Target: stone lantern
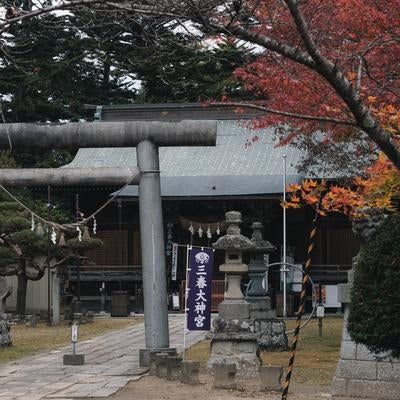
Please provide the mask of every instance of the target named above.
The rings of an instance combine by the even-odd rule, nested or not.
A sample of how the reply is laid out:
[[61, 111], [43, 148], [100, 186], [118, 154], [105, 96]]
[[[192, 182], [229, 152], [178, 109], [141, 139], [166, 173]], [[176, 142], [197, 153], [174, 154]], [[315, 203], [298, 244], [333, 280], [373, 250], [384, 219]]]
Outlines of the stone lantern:
[[226, 319], [248, 319], [250, 315], [250, 305], [245, 299], [240, 286], [241, 282], [242, 276], [248, 272], [248, 266], [242, 262], [242, 254], [244, 250], [248, 250], [255, 247], [254, 242], [242, 235], [239, 225], [242, 221], [240, 212], [232, 211], [226, 213], [226, 222], [228, 226], [226, 235], [222, 236], [212, 245], [216, 249], [225, 250], [225, 263], [219, 266], [220, 271], [226, 274], [227, 289], [224, 295], [224, 301], [219, 306], [219, 317]]
[[257, 376], [260, 364], [258, 338], [260, 333], [255, 331], [255, 321], [250, 319], [250, 305], [245, 299], [240, 287], [242, 276], [248, 272], [248, 266], [242, 262], [242, 251], [254, 248], [255, 244], [249, 239], [241, 235], [239, 225], [242, 221], [240, 212], [231, 211], [226, 213], [226, 221], [228, 226], [226, 235], [220, 238], [213, 244], [213, 248], [225, 250], [225, 263], [220, 266], [220, 271], [226, 273], [227, 289], [224, 295], [224, 300], [219, 306], [219, 316], [213, 320], [213, 332], [211, 344], [211, 352], [208, 364], [210, 368], [218, 364], [236, 364], [237, 377], [244, 378]]
[[276, 247], [269, 242], [263, 239], [262, 233], [263, 225], [259, 222], [254, 222], [251, 226], [253, 232], [251, 240], [254, 243], [255, 247], [247, 251], [250, 255], [250, 260], [248, 269], [250, 280], [249, 286], [246, 295], [246, 299], [250, 304], [250, 318], [263, 319], [275, 317], [275, 312], [271, 310], [271, 299], [268, 295], [268, 272], [269, 254], [275, 251]]

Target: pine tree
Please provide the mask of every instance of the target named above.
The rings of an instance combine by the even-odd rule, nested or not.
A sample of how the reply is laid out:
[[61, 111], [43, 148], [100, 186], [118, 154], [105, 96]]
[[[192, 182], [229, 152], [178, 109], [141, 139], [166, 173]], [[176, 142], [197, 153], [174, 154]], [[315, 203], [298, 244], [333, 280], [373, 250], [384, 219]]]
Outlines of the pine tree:
[[[0, 192], [0, 276], [17, 276], [18, 281], [17, 292], [17, 303], [16, 310], [17, 314], [23, 316], [25, 312], [27, 285], [29, 280], [38, 282], [43, 276], [48, 268], [55, 268], [71, 259], [82, 258], [86, 251], [103, 245], [100, 239], [84, 239], [80, 241], [75, 238], [76, 232], [64, 232], [67, 239], [64, 247], [49, 241], [48, 233], [52, 234], [52, 228], [38, 221], [30, 212], [14, 201], [7, 194]], [[42, 216], [47, 216], [48, 206], [45, 201], [33, 198], [30, 191], [26, 189], [19, 189], [12, 193], [36, 214]], [[67, 207], [60, 206], [51, 209], [51, 220], [60, 223], [66, 223], [72, 219]], [[9, 151], [2, 151], [0, 155], [0, 167], [14, 167], [16, 163], [10, 155]], [[56, 232], [58, 240], [62, 232]]]

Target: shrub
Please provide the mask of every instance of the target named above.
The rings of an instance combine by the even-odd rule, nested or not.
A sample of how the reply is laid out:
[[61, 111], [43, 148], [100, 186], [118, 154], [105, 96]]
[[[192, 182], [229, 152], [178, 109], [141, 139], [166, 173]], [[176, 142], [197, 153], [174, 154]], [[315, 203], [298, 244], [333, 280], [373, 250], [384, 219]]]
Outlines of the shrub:
[[368, 243], [362, 249], [354, 273], [354, 281], [352, 290], [348, 329], [353, 341], [366, 345], [372, 352], [390, 351], [391, 355], [396, 357], [400, 356], [400, 214], [395, 214], [388, 217]]

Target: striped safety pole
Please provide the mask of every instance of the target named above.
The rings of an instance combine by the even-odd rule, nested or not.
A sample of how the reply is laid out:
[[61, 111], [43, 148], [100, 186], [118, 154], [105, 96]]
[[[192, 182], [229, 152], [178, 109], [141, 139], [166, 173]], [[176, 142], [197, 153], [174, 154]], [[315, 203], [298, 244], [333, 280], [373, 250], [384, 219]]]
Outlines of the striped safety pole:
[[302, 283], [302, 289], [300, 297], [300, 303], [298, 308], [298, 312], [297, 316], [296, 325], [293, 336], [290, 353], [290, 357], [285, 382], [283, 386], [283, 390], [281, 400], [286, 400], [287, 398], [290, 383], [291, 379], [294, 362], [299, 334], [301, 324], [301, 320], [303, 315], [305, 311], [306, 291], [306, 286], [308, 282], [311, 268], [312, 253], [315, 245], [315, 240], [317, 229], [316, 225], [317, 219], [317, 215], [313, 221], [313, 225], [312, 229], [310, 233], [309, 241], [309, 245], [307, 251], [307, 260], [305, 264], [305, 268], [304, 275]]

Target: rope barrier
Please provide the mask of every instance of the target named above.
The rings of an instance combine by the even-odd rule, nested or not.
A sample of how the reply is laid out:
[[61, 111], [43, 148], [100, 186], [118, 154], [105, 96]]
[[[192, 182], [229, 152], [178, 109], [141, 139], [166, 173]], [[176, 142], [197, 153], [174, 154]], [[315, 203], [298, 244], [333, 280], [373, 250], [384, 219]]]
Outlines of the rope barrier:
[[306, 285], [310, 278], [311, 263], [312, 259], [312, 254], [315, 244], [315, 240], [317, 229], [316, 225], [317, 217], [313, 221], [313, 225], [312, 229], [310, 233], [309, 242], [310, 243], [307, 250], [307, 260], [305, 264], [304, 276], [302, 283], [302, 289], [300, 297], [300, 303], [298, 308], [298, 312], [296, 322], [296, 326], [293, 334], [293, 338], [290, 351], [291, 352], [291, 356], [289, 360], [285, 382], [283, 386], [283, 390], [281, 399], [286, 400], [287, 398], [290, 383], [291, 379], [296, 352], [299, 335], [301, 324], [302, 317], [305, 311], [306, 289]]
[[[323, 195], [322, 188], [319, 194], [319, 198], [315, 208], [315, 215], [312, 224], [312, 226], [309, 237], [309, 245], [307, 249], [307, 257], [304, 270], [304, 274], [302, 282], [302, 288], [300, 296], [300, 301], [296, 321], [296, 325], [293, 333], [293, 337], [290, 352], [290, 356], [285, 381], [283, 388], [281, 400], [287, 400], [288, 393], [291, 380], [299, 335], [302, 317], [305, 313], [306, 293], [306, 286], [310, 279], [310, 275], [312, 259], [312, 254], [314, 249], [317, 230], [317, 223]], [[327, 161], [325, 161], [323, 168], [322, 179], [324, 179], [327, 166]]]

